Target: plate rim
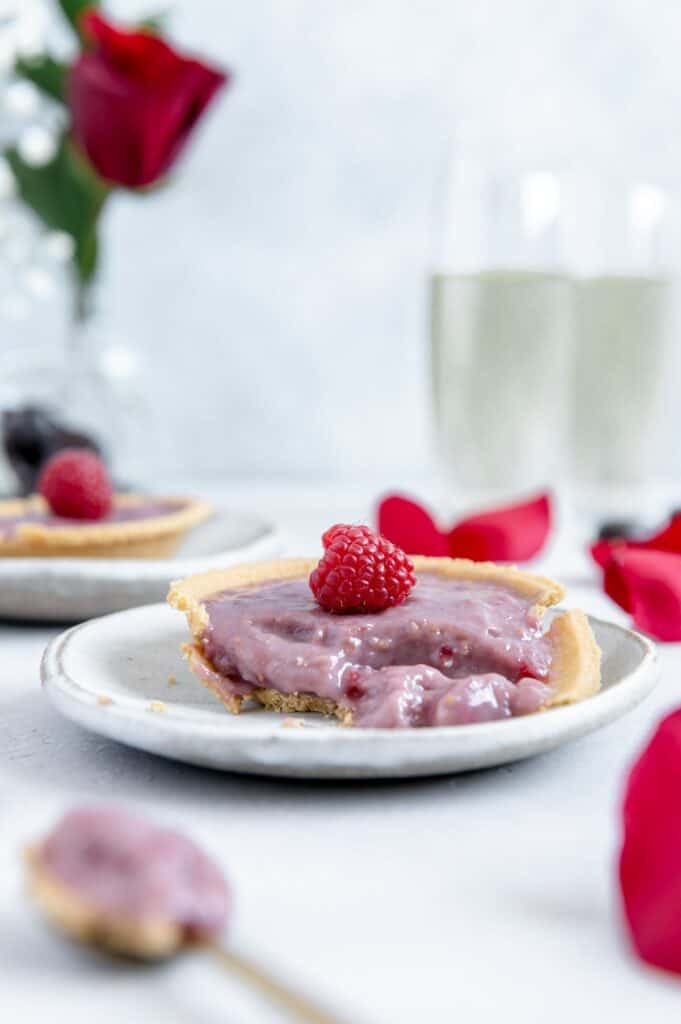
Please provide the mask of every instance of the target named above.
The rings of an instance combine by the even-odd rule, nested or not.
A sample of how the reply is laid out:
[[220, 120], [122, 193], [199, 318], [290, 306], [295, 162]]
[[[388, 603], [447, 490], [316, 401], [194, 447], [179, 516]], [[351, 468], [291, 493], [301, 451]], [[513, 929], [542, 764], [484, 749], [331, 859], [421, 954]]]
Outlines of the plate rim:
[[[483, 740], [501, 731], [507, 745], [525, 735], [535, 733], [537, 738], [553, 733], [560, 721], [567, 735], [584, 720], [598, 723], [611, 720], [607, 713], [612, 703], [623, 714], [645, 698], [659, 682], [659, 658], [657, 646], [653, 640], [618, 623], [589, 615], [589, 621], [603, 628], [623, 635], [637, 644], [641, 652], [640, 661], [633, 670], [597, 694], [574, 704], [548, 709], [542, 713], [503, 720], [417, 729], [343, 728], [336, 724], [325, 726], [325, 722], [308, 729], [282, 729], [280, 723], [270, 732], [262, 733], [261, 724], [242, 718], [237, 730], [231, 720], [229, 729], [224, 729], [225, 719], [215, 711], [192, 708], [174, 708], [170, 702], [162, 714], [149, 714], [148, 708], [151, 698], [121, 697], [103, 708], [98, 699], [102, 695], [73, 679], [64, 666], [65, 651], [81, 632], [95, 627], [104, 619], [142, 614], [153, 615], [162, 609], [171, 612], [162, 602], [127, 609], [94, 618], [71, 627], [54, 638], [45, 649], [40, 664], [41, 684], [49, 698], [65, 716], [100, 734], [102, 730], [91, 724], [89, 711], [96, 708], [98, 722], [102, 715], [128, 722], [144, 722], [145, 730], [161, 736], [180, 732], [186, 736], [188, 726], [194, 735], [219, 736], [225, 743], [253, 741], [296, 746], [326, 742], [333, 736], [337, 744], [348, 746], [369, 740], [383, 748], [421, 744], [426, 736], [431, 740], [459, 737], [462, 744], [472, 736]], [[76, 708], [83, 709], [83, 715], [69, 713]], [[554, 728], [545, 728], [550, 720]]]
[[31, 580], [37, 577], [81, 579], [86, 577], [88, 581], [121, 582], [134, 579], [143, 583], [152, 582], [162, 576], [168, 578], [174, 574], [180, 577], [198, 571], [208, 565], [215, 565], [222, 559], [249, 559], [263, 547], [282, 542], [282, 533], [276, 523], [254, 514], [220, 505], [213, 507], [213, 514], [230, 515], [234, 520], [251, 521], [258, 534], [244, 544], [207, 554], [154, 559], [134, 558], [33, 557], [0, 557], [0, 579], [5, 576], [24, 577]]

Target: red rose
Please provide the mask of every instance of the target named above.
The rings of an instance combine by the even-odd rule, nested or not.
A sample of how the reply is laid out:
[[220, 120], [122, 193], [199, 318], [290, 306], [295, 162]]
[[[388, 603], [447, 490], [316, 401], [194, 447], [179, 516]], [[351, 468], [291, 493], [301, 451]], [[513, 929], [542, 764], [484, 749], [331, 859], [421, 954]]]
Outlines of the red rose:
[[148, 186], [165, 174], [178, 156], [197, 122], [216, 92], [227, 80], [228, 76], [197, 61], [180, 55], [157, 36], [144, 32], [119, 30], [90, 9], [82, 16], [81, 25], [85, 38], [92, 43], [92, 48], [81, 54], [71, 69], [68, 84], [68, 101], [71, 112], [74, 137], [100, 176], [116, 184], [133, 188]]

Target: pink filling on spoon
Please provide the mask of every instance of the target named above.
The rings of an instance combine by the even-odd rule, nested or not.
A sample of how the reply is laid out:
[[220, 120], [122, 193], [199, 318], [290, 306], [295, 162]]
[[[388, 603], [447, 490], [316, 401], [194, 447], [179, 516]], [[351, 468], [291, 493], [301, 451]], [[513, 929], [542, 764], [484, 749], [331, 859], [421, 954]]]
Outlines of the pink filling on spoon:
[[83, 807], [69, 812], [35, 850], [40, 868], [88, 905], [104, 914], [118, 914], [137, 921], [154, 920], [174, 923], [182, 928], [187, 939], [210, 939], [220, 933], [226, 921], [230, 902], [228, 887], [220, 870], [191, 840], [177, 832], [158, 827], [122, 809], [111, 807]]

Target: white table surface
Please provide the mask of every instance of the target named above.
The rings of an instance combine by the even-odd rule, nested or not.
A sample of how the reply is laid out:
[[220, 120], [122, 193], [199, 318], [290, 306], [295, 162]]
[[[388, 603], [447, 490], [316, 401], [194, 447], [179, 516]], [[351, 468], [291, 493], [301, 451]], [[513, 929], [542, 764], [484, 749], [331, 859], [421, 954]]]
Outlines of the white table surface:
[[[617, 1017], [618, 1023], [674, 1020], [681, 1005], [681, 982], [646, 969], [630, 955], [619, 920], [613, 868], [618, 842], [618, 804], [627, 767], [661, 713], [681, 702], [681, 647], [662, 647], [663, 682], [645, 704], [611, 727], [544, 756], [503, 768], [464, 776], [394, 783], [306, 784], [214, 773], [156, 759], [90, 735], [59, 717], [42, 696], [37, 675], [41, 651], [56, 629], [0, 625], [0, 1020], [103, 1023], [139, 1020], [207, 1024], [267, 1024], [285, 1020], [204, 955], [195, 954], [154, 969], [109, 962], [65, 943], [48, 930], [23, 897], [19, 849], [64, 810], [83, 800], [121, 800], [189, 832], [220, 860], [233, 885], [236, 902], [230, 941], [321, 998], [350, 1024], [398, 1024], [589, 1021]], [[286, 528], [291, 553], [312, 552], [321, 529], [332, 520], [363, 518], [367, 498], [260, 487], [232, 489], [231, 503], [245, 509], [254, 494]], [[565, 575], [583, 577], [587, 563], [566, 536], [545, 562]], [[570, 587], [570, 600], [601, 616], [623, 619], [595, 588], [583, 585]]]

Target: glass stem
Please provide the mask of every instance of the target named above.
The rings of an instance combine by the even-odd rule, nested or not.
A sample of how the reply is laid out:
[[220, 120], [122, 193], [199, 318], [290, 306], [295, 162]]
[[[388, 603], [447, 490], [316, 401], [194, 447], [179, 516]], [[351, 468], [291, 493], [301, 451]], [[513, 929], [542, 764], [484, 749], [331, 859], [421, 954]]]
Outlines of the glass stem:
[[75, 274], [73, 281], [72, 311], [69, 325], [67, 329], [65, 355], [65, 370], [62, 400], [68, 402], [78, 387], [77, 380], [81, 373], [85, 350], [87, 328], [93, 311], [91, 287]]

